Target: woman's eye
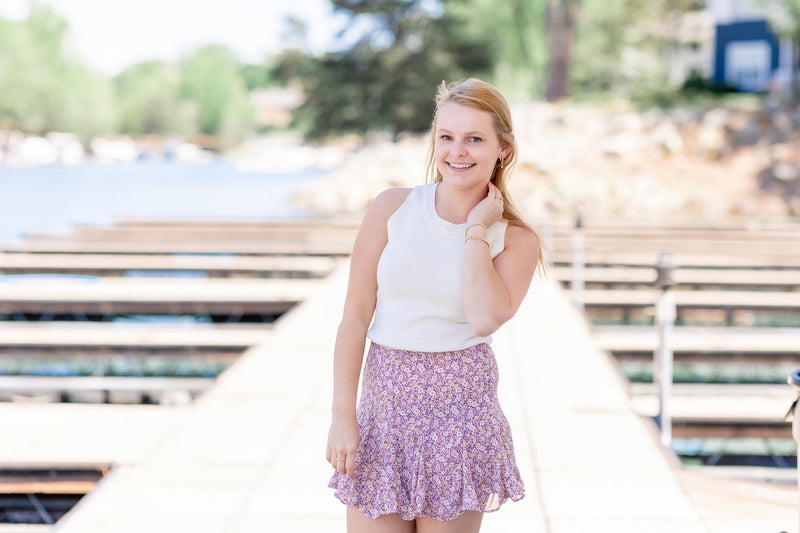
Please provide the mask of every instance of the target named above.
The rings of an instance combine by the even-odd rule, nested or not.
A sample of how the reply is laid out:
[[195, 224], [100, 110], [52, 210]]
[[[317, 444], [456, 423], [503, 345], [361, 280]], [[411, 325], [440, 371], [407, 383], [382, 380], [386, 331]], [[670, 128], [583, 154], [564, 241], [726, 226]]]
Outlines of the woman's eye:
[[447, 135], [443, 135], [439, 138], [442, 140], [451, 140], [452, 138], [451, 136]]
[[478, 143], [476, 142], [480, 142], [483, 140], [479, 137], [470, 137], [470, 141], [473, 142]]

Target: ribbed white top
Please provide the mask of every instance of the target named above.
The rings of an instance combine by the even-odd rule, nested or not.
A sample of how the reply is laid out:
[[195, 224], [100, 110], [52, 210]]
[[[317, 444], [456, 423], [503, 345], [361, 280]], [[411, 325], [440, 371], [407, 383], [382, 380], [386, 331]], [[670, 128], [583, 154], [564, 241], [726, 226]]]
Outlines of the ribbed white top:
[[[491, 337], [481, 337], [475, 334], [467, 322], [463, 307], [462, 284], [466, 224], [453, 224], [439, 217], [435, 208], [436, 183], [414, 187], [405, 201], [389, 219], [387, 225], [388, 241], [380, 257], [377, 269], [378, 290], [375, 316], [367, 335], [372, 341], [385, 346], [406, 350], [435, 352], [459, 350], [481, 343], [491, 342]], [[488, 228], [487, 235], [492, 259], [503, 251], [507, 222], [499, 221]]]

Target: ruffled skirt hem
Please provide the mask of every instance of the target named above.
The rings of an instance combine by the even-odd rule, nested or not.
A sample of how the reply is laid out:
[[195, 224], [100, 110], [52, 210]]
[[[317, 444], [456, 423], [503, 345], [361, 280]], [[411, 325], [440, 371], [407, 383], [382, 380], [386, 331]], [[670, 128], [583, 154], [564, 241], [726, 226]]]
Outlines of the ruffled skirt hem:
[[375, 505], [374, 500], [369, 498], [361, 498], [351, 490], [345, 476], [335, 472], [328, 486], [333, 489], [337, 489], [334, 494], [343, 504], [357, 508], [363, 515], [371, 519], [376, 519], [385, 515], [396, 514], [403, 520], [414, 520], [420, 517], [426, 517], [441, 521], [449, 521], [457, 518], [466, 511], [475, 511], [483, 513], [490, 513], [498, 511], [507, 501], [518, 502], [526, 496], [520, 480], [518, 488], [501, 496], [496, 493], [492, 493], [476, 500], [459, 502], [447, 508], [425, 509], [423, 504], [411, 505], [403, 505], [400, 498], [387, 498], [387, 502], [382, 505]]

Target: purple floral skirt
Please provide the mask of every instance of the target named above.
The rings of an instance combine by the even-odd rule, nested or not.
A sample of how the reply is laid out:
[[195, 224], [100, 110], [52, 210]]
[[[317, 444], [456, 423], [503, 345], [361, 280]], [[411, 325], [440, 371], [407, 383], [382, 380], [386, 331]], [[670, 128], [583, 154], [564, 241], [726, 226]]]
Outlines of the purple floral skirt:
[[515, 460], [510, 429], [497, 398], [498, 370], [493, 352], [487, 344], [480, 344], [463, 350], [448, 352], [418, 352], [393, 349], [372, 343], [366, 359], [361, 397], [357, 412], [361, 440], [355, 458], [354, 474], [350, 477], [335, 472], [329, 484], [338, 499], [347, 505], [356, 507], [370, 519], [394, 512], [407, 521], [422, 516], [451, 521], [467, 510], [485, 512], [495, 511], [509, 498], [515, 501], [524, 497], [524, 488]]

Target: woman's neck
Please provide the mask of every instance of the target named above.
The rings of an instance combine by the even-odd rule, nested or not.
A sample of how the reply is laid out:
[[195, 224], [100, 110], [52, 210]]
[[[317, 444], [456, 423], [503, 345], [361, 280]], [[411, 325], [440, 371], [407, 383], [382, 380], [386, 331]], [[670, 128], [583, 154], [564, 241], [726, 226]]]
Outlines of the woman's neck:
[[435, 192], [435, 205], [436, 211], [439, 217], [452, 223], [457, 224], [465, 223], [470, 212], [480, 201], [482, 197], [472, 191], [449, 190], [443, 182], [438, 182]]

